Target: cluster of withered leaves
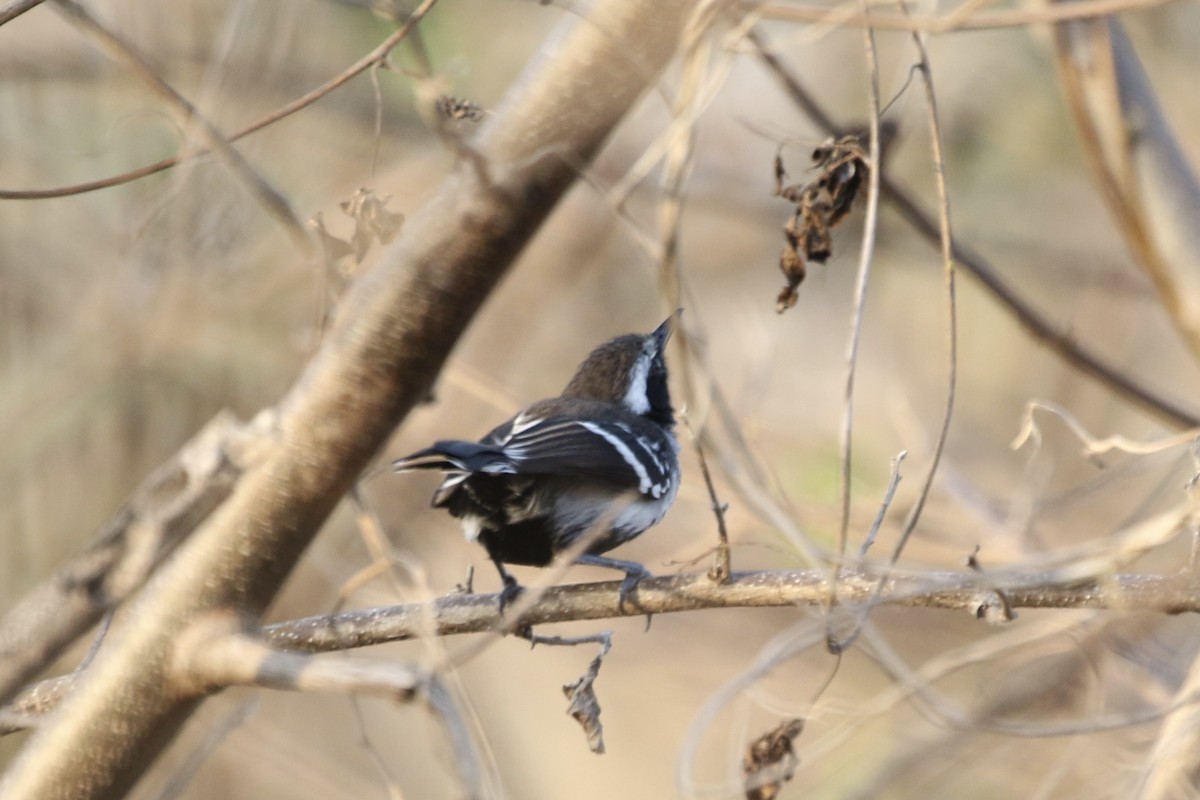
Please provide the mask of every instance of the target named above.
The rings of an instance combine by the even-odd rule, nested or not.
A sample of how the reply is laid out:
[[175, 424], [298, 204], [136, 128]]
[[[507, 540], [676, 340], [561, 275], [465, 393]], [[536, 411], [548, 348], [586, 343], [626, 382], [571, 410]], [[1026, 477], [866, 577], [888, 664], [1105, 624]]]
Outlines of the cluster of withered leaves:
[[814, 149], [812, 156], [815, 168], [821, 170], [816, 178], [802, 184], [784, 185], [787, 177], [781, 154], [775, 157], [775, 194], [794, 204], [794, 210], [784, 229], [787, 245], [780, 256], [780, 268], [787, 282], [777, 299], [777, 311], [781, 313], [795, 304], [797, 297], [796, 289], [805, 277], [807, 262], [824, 263], [832, 253], [832, 229], [847, 216], [869, 169], [861, 134], [849, 134], [836, 139], [831, 139]]
[[791, 779], [799, 762], [793, 748], [793, 740], [803, 731], [804, 721], [798, 718], [786, 720], [751, 743], [743, 759], [743, 774], [747, 800], [773, 800], [778, 796], [783, 784]]
[[403, 215], [389, 211], [386, 207], [392, 196], [376, 197], [371, 189], [359, 188], [350, 199], [339, 204], [343, 212], [355, 221], [354, 231], [349, 241], [334, 236], [325, 229], [323, 217], [319, 212], [308, 224], [316, 231], [321, 243], [327, 263], [336, 267], [345, 259], [353, 256], [355, 264], [361, 263], [374, 239], [381, 244], [390, 243], [397, 235], [403, 222]]

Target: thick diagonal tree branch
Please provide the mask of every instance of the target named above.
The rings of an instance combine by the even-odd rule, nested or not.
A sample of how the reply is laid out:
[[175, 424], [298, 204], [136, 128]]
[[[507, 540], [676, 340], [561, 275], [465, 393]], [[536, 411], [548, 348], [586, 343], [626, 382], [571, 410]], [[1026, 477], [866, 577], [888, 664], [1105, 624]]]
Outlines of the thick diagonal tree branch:
[[175, 633], [202, 612], [229, 607], [252, 619], [262, 613], [334, 506], [398, 423], [427, 392], [444, 359], [486, 297], [605, 138], [672, 56], [689, 3], [685, 0], [610, 0], [571, 24], [528, 69], [472, 145], [476, 156], [449, 175], [427, 205], [409, 218], [403, 239], [347, 293], [323, 344], [278, 407], [273, 439], [260, 463], [241, 477], [231, 496], [119, 614], [101, 650], [64, 705], [30, 741], [9, 770], [0, 791], [9, 800], [122, 797], [201, 700], [194, 689], [171, 683], [170, 652]]
[[1057, 66], [1092, 174], [1131, 252], [1156, 285], [1166, 310], [1194, 353], [1200, 354], [1200, 234], [1195, 223], [1200, 210], [1200, 183], [1158, 103], [1153, 87], [1120, 21], [1116, 17], [1056, 25], [1054, 41]]

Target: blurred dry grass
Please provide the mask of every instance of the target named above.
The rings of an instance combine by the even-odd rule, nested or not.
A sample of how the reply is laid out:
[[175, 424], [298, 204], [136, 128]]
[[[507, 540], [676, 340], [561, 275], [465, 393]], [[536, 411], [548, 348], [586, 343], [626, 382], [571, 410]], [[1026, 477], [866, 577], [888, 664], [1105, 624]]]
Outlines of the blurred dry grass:
[[[306, 268], [286, 238], [219, 164], [206, 159], [126, 186], [55, 200], [4, 203], [0, 223], [0, 604], [7, 604], [93, 532], [143, 476], [221, 407], [248, 415], [283, 392], [312, 343], [329, 279]], [[815, 541], [831, 544], [837, 528], [837, 436], [858, 222], [837, 231], [835, 258], [810, 272], [796, 308], [780, 318], [772, 310], [786, 206], [771, 195], [771, 160], [780, 140], [795, 174], [818, 138], [752, 58], [741, 56], [703, 120], [686, 199], [682, 261], [693, 292], [687, 308], [751, 443]], [[930, 43], [947, 142], [956, 234], [988, 253], [1012, 281], [1082, 340], [1176, 399], [1196, 396], [1198, 372], [1112, 226], [1081, 164], [1041, 36], [1020, 30], [950, 35]], [[956, 568], [977, 542], [989, 567], [1033, 551], [1103, 536], [1123, 522], [1179, 500], [1191, 465], [1183, 458], [1110, 459], [1101, 471], [1051, 422], [1039, 455], [1008, 450], [1024, 402], [1038, 396], [1066, 406], [1093, 430], [1148, 438], [1160, 428], [1040, 349], [968, 281], [961, 288], [960, 395], [944, 471], [906, 562]], [[675, 794], [678, 751], [704, 702], [775, 637], [815, 619], [811, 611], [721, 611], [613, 624], [618, 638], [598, 680], [609, 754], [590, 755], [557, 689], [580, 673], [592, 654], [501, 641], [462, 669], [459, 678], [486, 732], [509, 797], [661, 797]], [[875, 797], [1126, 797], [1154, 738], [1154, 727], [1046, 740], [952, 731], [908, 703], [859, 718], [894, 682], [864, 653], [850, 652], [815, 710], [808, 707], [834, 661], [812, 649], [784, 663], [715, 719], [697, 757], [700, 797], [735, 796], [741, 747], [784, 715], [812, 715], [799, 744], [801, 770], [783, 797], [850, 797], [875, 785]], [[522, 403], [555, 393], [592, 343], [662, 318], [654, 264], [594, 187], [580, 185], [554, 217], [469, 332], [438, 387], [438, 401], [416, 414], [393, 441], [393, 456], [442, 435], [479, 435]], [[174, 153], [180, 140], [164, 111], [45, 6], [0, 29], [0, 188], [45, 187], [113, 174]], [[164, 76], [228, 129], [309, 90], [375, 45], [390, 27], [365, 11], [333, 3], [192, 2], [107, 5], [105, 16], [151, 55]], [[857, 417], [855, 526], [870, 522], [896, 450], [912, 454], [879, 547], [892, 544], [930, 451], [943, 389], [943, 311], [936, 254], [886, 211], [865, 328]], [[1081, 627], [979, 663], [935, 684], [953, 702], [1026, 720], [1060, 719], [1166, 701], [1195, 652], [1193, 620], [1084, 612], [1025, 612], [1010, 629], [1036, 631], [1065, 615]], [[305, 218], [320, 210], [336, 234], [348, 230], [335, 204], [367, 185], [402, 212], [417, 206], [451, 161], [413, 112], [410, 79], [382, 72], [380, 133], [373, 84], [365, 77], [238, 146]], [[199, 770], [184, 797], [383, 797], [388, 795], [346, 699], [266, 695]], [[423, 29], [426, 46], [452, 92], [491, 106], [563, 11], [519, 2], [441, 4]], [[481, 590], [495, 588], [487, 563], [447, 517], [426, 508], [431, 478], [381, 475], [366, 485], [396, 547], [422, 567], [428, 591], [447, 592], [476, 563]], [[1136, 40], [1188, 151], [1200, 156], [1192, 48], [1200, 23], [1195, 7], [1166, 7], [1131, 19]], [[368, 738], [407, 797], [453, 796], [448, 752], [424, 712], [364, 701]], [[862, 120], [864, 78], [858, 33], [782, 27], [768, 29], [789, 61], [845, 120]], [[342, 583], [368, 560], [349, 513], [336, 516], [276, 606], [277, 619], [329, 610]], [[665, 523], [620, 553], [664, 573], [714, 543], [707, 499], [689, 451], [680, 501]], [[969, 618], [916, 609], [877, 613], [877, 631], [913, 666], [1000, 634]], [[596, 186], [612, 186], [670, 117], [663, 95], [649, 96], [589, 175]], [[902, 133], [889, 170], [933, 198], [919, 93], [910, 90], [890, 112]], [[734, 498], [730, 514], [736, 568], [800, 565], [781, 538]], [[151, 798], [245, 694], [231, 692], [210, 702], [138, 794]], [[884, 95], [902, 86], [913, 55], [900, 35], [881, 38]], [[381, 580], [353, 598], [357, 605], [385, 604], [422, 591]], [[630, 218], [654, 229], [653, 179], [630, 200]], [[1183, 544], [1146, 565], [1171, 571], [1187, 556]], [[417, 644], [380, 648], [381, 656], [420, 657]], [[0, 761], [10, 757], [21, 737], [0, 741]]]

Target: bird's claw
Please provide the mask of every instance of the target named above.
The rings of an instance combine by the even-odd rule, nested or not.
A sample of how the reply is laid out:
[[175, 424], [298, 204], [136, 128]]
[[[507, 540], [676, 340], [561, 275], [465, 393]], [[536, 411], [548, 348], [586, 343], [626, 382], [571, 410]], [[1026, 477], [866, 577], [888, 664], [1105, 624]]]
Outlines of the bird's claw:
[[517, 583], [515, 579], [505, 580], [504, 587], [499, 595], [499, 610], [502, 615], [508, 607], [512, 605], [525, 589]]
[[640, 572], [634, 571], [627, 571], [626, 576], [619, 587], [618, 598], [618, 609], [624, 613], [626, 609], [626, 603], [629, 598], [630, 593], [634, 591], [642, 580], [653, 577], [653, 573], [643, 567]]

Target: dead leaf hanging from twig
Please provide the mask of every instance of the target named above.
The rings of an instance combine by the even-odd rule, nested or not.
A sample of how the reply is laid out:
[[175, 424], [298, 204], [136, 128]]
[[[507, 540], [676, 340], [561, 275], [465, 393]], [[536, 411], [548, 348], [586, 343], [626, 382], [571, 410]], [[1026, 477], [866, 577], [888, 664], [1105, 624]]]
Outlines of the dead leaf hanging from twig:
[[743, 759], [743, 773], [747, 800], [773, 800], [778, 796], [783, 783], [791, 780], [800, 761], [793, 748], [793, 741], [803, 730], [804, 720], [796, 718], [786, 720], [751, 743]]
[[784, 229], [787, 245], [781, 254], [780, 265], [787, 282], [777, 299], [777, 311], [782, 312], [794, 305], [797, 299], [796, 289], [806, 275], [806, 262], [824, 263], [832, 253], [831, 229], [846, 217], [862, 184], [868, 168], [866, 152], [862, 148], [860, 135], [851, 134], [828, 141], [813, 150], [812, 159], [821, 174], [807, 183], [784, 186], [787, 175], [780, 154], [775, 159], [775, 194], [794, 204], [794, 210]]
[[401, 214], [388, 211], [386, 205], [392, 199], [390, 195], [379, 198], [370, 189], [359, 188], [350, 199], [339, 204], [343, 212], [355, 220], [355, 230], [351, 240], [351, 244], [357, 263], [361, 263], [370, 246], [372, 239], [377, 239], [381, 245], [390, 243], [398, 233], [404, 218]]
[[[785, 185], [787, 176], [781, 153], [775, 156], [775, 194], [794, 204], [793, 214], [783, 228], [787, 244], [781, 254], [779, 264], [787, 282], [777, 298], [776, 310], [780, 313], [793, 306], [797, 299], [796, 289], [806, 276], [807, 262], [824, 263], [833, 253], [832, 231], [849, 213], [870, 169], [867, 151], [862, 146], [867, 134], [856, 132], [827, 140], [812, 151], [813, 168], [819, 170], [819, 174], [809, 182]], [[888, 121], [880, 124], [880, 151], [884, 151], [895, 136], [896, 126]]]
[[583, 727], [590, 749], [597, 754], [603, 754], [605, 750], [602, 726], [600, 719], [600, 707], [593, 689], [593, 684], [597, 676], [602, 660], [611, 648], [611, 634], [606, 633], [602, 636], [600, 651], [592, 661], [587, 670], [577, 681], [563, 686], [564, 693], [570, 702], [568, 712]]

